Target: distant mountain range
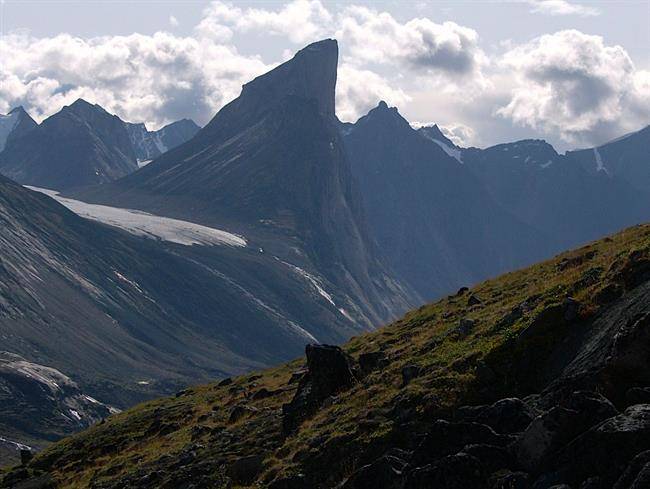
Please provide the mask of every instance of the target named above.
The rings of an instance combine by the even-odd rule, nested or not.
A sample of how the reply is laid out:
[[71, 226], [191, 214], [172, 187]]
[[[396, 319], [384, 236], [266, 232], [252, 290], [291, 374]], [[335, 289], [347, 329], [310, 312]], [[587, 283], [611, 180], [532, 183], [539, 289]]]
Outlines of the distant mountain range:
[[165, 126], [157, 131], [149, 131], [146, 127], [144, 123], [125, 123], [126, 128], [134, 148], [139, 165], [142, 166], [167, 151], [179, 145], [192, 138], [201, 128], [190, 119], [183, 119]]
[[192, 137], [199, 129], [194, 122], [186, 119], [166, 126], [158, 131], [149, 132], [143, 124], [126, 123], [117, 116], [110, 114], [101, 107], [80, 99], [37, 125], [22, 108], [14, 109], [9, 115], [0, 117], [0, 169], [1, 173], [21, 183], [55, 189], [62, 189], [107, 183], [133, 172], [141, 165]]
[[383, 102], [355, 123], [341, 126], [354, 174], [360, 185], [370, 228], [382, 251], [400, 278], [411, 284], [422, 297], [434, 299], [463, 285], [476, 283], [489, 277], [550, 257], [554, 254], [650, 218], [650, 127], [597, 148], [559, 155], [551, 145], [542, 140], [525, 140], [482, 149], [457, 147], [436, 125], [414, 130], [398, 111]]

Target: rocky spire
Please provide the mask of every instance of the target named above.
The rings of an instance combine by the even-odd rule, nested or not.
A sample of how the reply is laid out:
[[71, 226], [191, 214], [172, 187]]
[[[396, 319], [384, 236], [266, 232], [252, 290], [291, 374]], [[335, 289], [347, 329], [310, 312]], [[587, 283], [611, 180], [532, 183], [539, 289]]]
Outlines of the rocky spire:
[[284, 63], [267, 73], [256, 78], [244, 86], [240, 98], [249, 98], [262, 105], [266, 105], [286, 96], [295, 96], [306, 99], [316, 101], [320, 112], [328, 116], [335, 116], [335, 91], [337, 75], [338, 51], [337, 40], [327, 39], [309, 45], [296, 53], [292, 59]]

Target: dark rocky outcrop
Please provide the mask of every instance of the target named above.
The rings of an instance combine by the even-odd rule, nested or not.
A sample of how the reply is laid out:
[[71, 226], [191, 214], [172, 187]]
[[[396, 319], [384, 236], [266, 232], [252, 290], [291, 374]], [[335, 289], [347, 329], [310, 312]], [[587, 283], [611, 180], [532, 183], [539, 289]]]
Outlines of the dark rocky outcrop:
[[313, 414], [325, 399], [353, 385], [357, 380], [357, 376], [354, 372], [353, 361], [340, 347], [328, 345], [307, 345], [305, 350], [306, 354], [308, 371], [300, 381], [297, 391], [291, 402], [283, 406], [283, 428], [285, 433], [289, 433], [297, 427], [301, 421]]
[[506, 434], [524, 431], [536, 416], [536, 411], [521, 400], [516, 398], [507, 398], [498, 401], [491, 405], [487, 406], [471, 406], [461, 407], [455, 412], [457, 419], [465, 421], [472, 421], [488, 425], [498, 433]]
[[361, 467], [341, 486], [341, 489], [373, 489], [379, 487], [387, 489], [403, 489], [403, 476], [407, 463], [399, 458], [391, 455], [384, 455], [372, 463]]
[[465, 453], [461, 452], [460, 453], [447, 456], [429, 465], [426, 465], [415, 469], [408, 474], [406, 481], [406, 487], [413, 489], [423, 489], [438, 488], [455, 489], [480, 488], [485, 486], [485, 476], [480, 461], [474, 457]]

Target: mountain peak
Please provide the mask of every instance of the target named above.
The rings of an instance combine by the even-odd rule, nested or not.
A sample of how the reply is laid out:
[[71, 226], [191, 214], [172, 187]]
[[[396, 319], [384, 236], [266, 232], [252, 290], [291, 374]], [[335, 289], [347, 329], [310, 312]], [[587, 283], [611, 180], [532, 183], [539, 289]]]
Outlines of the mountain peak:
[[428, 139], [435, 142], [440, 145], [441, 143], [448, 148], [458, 148], [458, 146], [445, 135], [437, 124], [431, 125], [418, 128], [418, 132]]
[[75, 108], [80, 107], [92, 107], [97, 105], [94, 105], [82, 98], [78, 98], [71, 104], [67, 107], [73, 108], [74, 106]]
[[17, 114], [27, 114], [27, 112], [26, 111], [22, 105], [12, 108], [9, 112], [8, 115]]
[[278, 66], [272, 70], [256, 78], [243, 86], [241, 98], [252, 98], [251, 102], [265, 105], [287, 96], [294, 96], [315, 101], [321, 113], [328, 116], [335, 116], [335, 91], [337, 75], [338, 53], [338, 45], [335, 39], [326, 39], [309, 45], [296, 53], [292, 59]]
[[363, 116], [356, 124], [377, 124], [395, 129], [402, 129], [407, 128], [411, 130], [410, 125], [407, 120], [403, 118], [396, 107], [389, 107], [387, 103], [383, 100], [378, 103], [378, 105], [369, 111], [367, 115]]

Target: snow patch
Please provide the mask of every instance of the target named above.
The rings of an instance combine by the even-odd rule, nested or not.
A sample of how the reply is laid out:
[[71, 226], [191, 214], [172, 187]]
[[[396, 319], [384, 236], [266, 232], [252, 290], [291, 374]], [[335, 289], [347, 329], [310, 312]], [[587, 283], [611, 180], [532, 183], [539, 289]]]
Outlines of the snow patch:
[[135, 235], [166, 241], [188, 246], [195, 245], [226, 245], [236, 247], [244, 247], [248, 245], [245, 238], [225, 231], [181, 220], [158, 216], [141, 211], [87, 203], [80, 201], [63, 197], [56, 191], [28, 186], [27, 188], [44, 194], [53, 198], [73, 212], [82, 217], [120, 228]]
[[540, 165], [543, 169], [547, 168], [551, 165], [553, 164], [553, 160], [548, 160], [547, 162]]
[[322, 288], [319, 280], [315, 277], [304, 270], [296, 266], [286, 262], [282, 262], [291, 268], [298, 274], [307, 280], [315, 289], [318, 293], [330, 303], [334, 306], [336, 306], [332, 296]]
[[435, 143], [442, 148], [445, 153], [449, 156], [455, 159], [460, 163], [463, 164], [462, 157], [462, 153], [460, 149], [450, 146], [444, 142], [436, 139], [430, 139]]
[[137, 162], [138, 168], [142, 168], [146, 166], [154, 160], [151, 159], [137, 159]]
[[603, 171], [605, 172], [605, 174], [609, 175], [609, 171], [607, 169], [604, 165], [601, 155], [597, 148], [594, 148], [593, 151], [596, 164], [596, 172]]
[[354, 320], [347, 311], [343, 308], [339, 308], [338, 311], [347, 319], [352, 322], [354, 322]]
[[0, 437], [0, 443], [8, 444], [9, 445], [13, 447], [17, 450], [32, 450], [32, 447], [29, 446], [21, 443], [10, 440], [1, 436]]

